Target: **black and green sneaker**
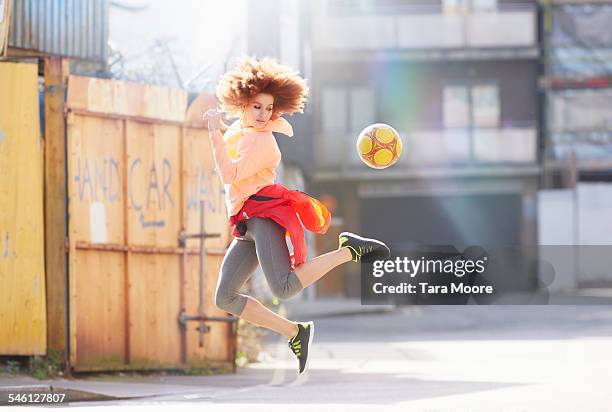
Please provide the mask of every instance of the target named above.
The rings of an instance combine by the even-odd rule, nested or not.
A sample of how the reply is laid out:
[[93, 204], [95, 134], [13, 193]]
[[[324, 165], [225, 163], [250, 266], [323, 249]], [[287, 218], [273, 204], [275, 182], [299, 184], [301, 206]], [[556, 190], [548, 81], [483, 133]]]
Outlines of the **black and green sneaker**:
[[387, 245], [380, 241], [375, 239], [371, 239], [362, 237], [350, 232], [342, 232], [339, 236], [339, 248], [346, 247], [350, 250], [352, 256], [352, 260], [356, 262], [380, 260], [388, 259], [390, 255], [390, 250]]
[[296, 356], [299, 362], [299, 375], [303, 374], [308, 369], [309, 359], [309, 352], [314, 334], [314, 322], [297, 323], [298, 329], [298, 333], [287, 342], [290, 348]]

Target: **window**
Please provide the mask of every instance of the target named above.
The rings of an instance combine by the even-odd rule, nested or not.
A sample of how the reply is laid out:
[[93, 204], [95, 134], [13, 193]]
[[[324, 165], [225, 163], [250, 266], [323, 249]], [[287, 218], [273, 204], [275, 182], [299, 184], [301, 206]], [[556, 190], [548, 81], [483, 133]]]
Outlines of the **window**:
[[443, 92], [443, 123], [445, 128], [457, 128], [468, 127], [470, 123], [469, 94], [469, 89], [467, 86], [453, 85], [444, 87]]
[[323, 167], [330, 166], [335, 166], [340, 164], [341, 158], [343, 151], [343, 141], [345, 137], [347, 125], [347, 94], [345, 88], [333, 87], [322, 89], [321, 121], [321, 132], [317, 136], [317, 142], [316, 149], [318, 165]]
[[368, 88], [355, 88], [329, 87], [322, 90], [322, 130], [323, 134], [340, 132], [344, 133], [351, 132], [360, 131], [366, 126], [375, 122], [376, 106], [374, 94], [372, 90]]
[[467, 127], [484, 128], [499, 127], [500, 110], [499, 93], [498, 86], [494, 83], [480, 83], [482, 84], [462, 85], [449, 85], [444, 87], [443, 92], [443, 123], [445, 128], [462, 128]]
[[[352, 150], [357, 134], [368, 125], [376, 122], [376, 104], [374, 90], [363, 87], [356, 88], [342, 87], [328, 87], [322, 89], [321, 122], [321, 132], [318, 136], [319, 141], [317, 146], [318, 160], [324, 166], [337, 166], [346, 162], [359, 162], [356, 150]], [[347, 157], [347, 147], [351, 147]]]
[[495, 11], [497, 8], [497, 0], [471, 0], [471, 10], [474, 11]]
[[466, 7], [466, 5], [465, 0], [443, 0], [442, 2], [443, 12], [446, 14], [455, 14], [460, 13], [465, 11]]
[[442, 4], [444, 13], [452, 14], [465, 13], [469, 11], [495, 11], [497, 8], [497, 0], [442, 0]]
[[350, 126], [349, 130], [352, 132], [358, 132], [369, 125], [375, 123], [375, 114], [376, 110], [375, 103], [374, 94], [371, 89], [363, 88], [350, 89]]
[[346, 120], [347, 116], [346, 97], [346, 91], [342, 88], [332, 87], [334, 88], [325, 88], [322, 92], [322, 104], [321, 108], [322, 114], [322, 130], [323, 134], [342, 132], [346, 132]]
[[473, 125], [477, 127], [499, 127], [499, 122], [500, 112], [498, 91], [498, 87], [492, 84], [484, 85], [474, 85], [471, 90], [472, 95]]
[[299, 17], [299, 5], [298, 0], [285, 0], [279, 3], [280, 11], [279, 33], [280, 53], [280, 61], [284, 64], [288, 65], [296, 69], [300, 69], [300, 52], [302, 49], [300, 46], [300, 27], [301, 21]]

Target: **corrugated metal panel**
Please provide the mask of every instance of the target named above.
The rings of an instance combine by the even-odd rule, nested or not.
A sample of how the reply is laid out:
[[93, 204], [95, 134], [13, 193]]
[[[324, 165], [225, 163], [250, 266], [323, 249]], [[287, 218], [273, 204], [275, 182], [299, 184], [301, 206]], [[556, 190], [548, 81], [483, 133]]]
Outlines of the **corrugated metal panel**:
[[8, 37], [8, 31], [10, 20], [10, 10], [11, 0], [0, 0], [0, 57], [5, 55]]
[[107, 57], [107, 50], [109, 5], [107, 0], [13, 0], [13, 7], [9, 41], [9, 47], [31, 50], [50, 54], [103, 62]]

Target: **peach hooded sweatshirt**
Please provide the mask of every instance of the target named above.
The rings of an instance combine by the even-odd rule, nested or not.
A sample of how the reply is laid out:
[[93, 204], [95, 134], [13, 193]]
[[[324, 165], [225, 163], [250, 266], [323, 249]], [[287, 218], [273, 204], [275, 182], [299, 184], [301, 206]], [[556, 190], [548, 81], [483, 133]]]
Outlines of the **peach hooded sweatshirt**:
[[241, 128], [240, 120], [235, 121], [222, 136], [219, 130], [211, 132], [211, 140], [216, 168], [225, 189], [225, 201], [229, 218], [235, 215], [242, 207], [247, 198], [266, 186], [274, 184], [276, 177], [276, 169], [281, 159], [281, 153], [272, 132], [282, 133], [290, 137], [293, 136], [293, 130], [288, 121], [280, 117], [274, 120], [270, 120], [263, 128], [258, 129], [251, 127]]

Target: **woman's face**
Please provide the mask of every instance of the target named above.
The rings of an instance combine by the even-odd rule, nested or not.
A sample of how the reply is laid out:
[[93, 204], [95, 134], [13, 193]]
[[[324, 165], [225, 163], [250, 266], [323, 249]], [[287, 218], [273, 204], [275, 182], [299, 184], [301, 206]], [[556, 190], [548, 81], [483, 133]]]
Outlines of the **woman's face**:
[[273, 107], [274, 99], [272, 95], [264, 93], [260, 93], [252, 98], [247, 105], [244, 112], [245, 116], [246, 126], [251, 126], [258, 129], [264, 127], [273, 115]]

